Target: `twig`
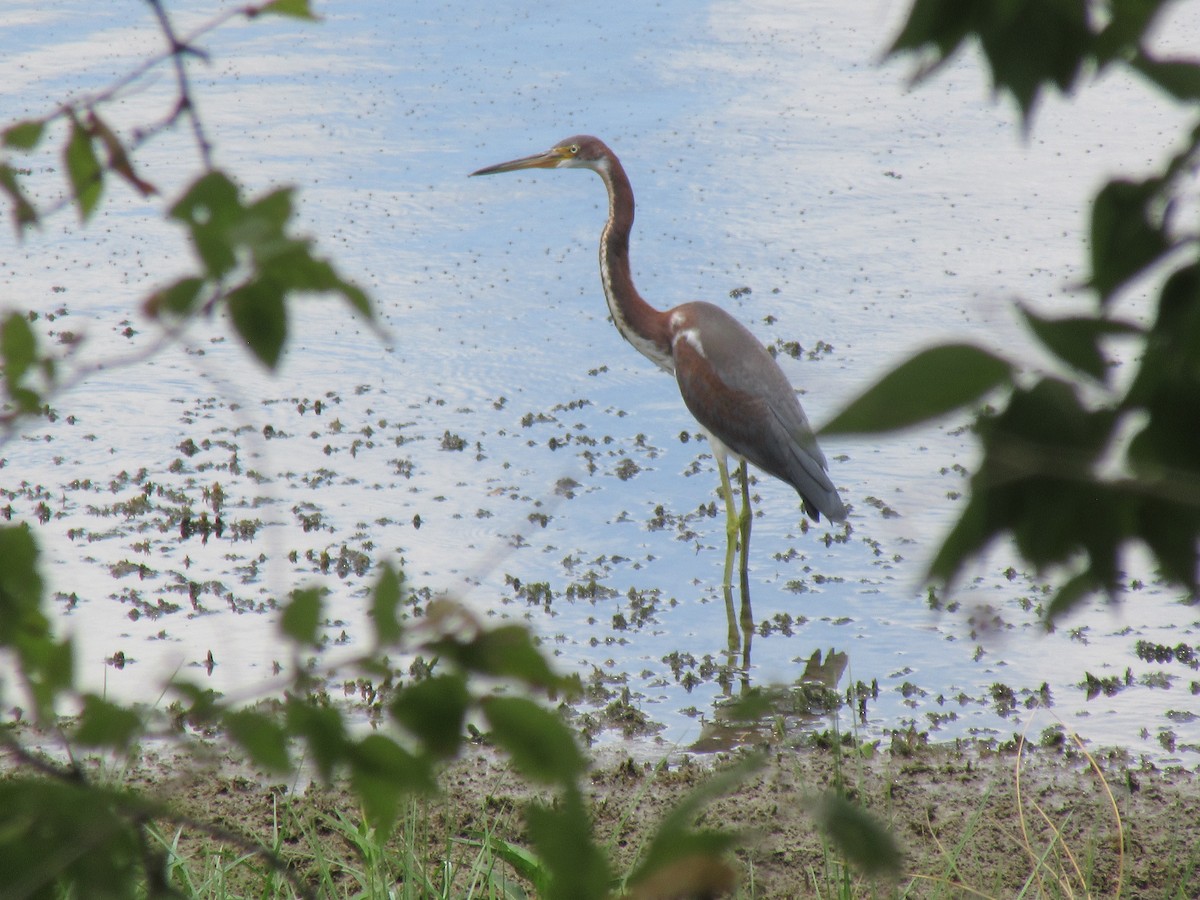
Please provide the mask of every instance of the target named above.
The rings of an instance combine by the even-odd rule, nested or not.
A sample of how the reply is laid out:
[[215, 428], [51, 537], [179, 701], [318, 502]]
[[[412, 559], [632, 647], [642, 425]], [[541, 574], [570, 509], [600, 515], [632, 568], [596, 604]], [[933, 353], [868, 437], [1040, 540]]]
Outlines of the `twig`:
[[213, 167], [212, 156], [212, 146], [206, 135], [191, 94], [190, 85], [184, 58], [189, 55], [195, 55], [202, 59], [208, 58], [203, 52], [194, 48], [186, 41], [180, 40], [162, 4], [162, 0], [147, 0], [159, 22], [160, 27], [169, 44], [169, 52], [175, 72], [179, 95], [175, 110], [171, 118], [175, 119], [186, 115], [190, 123], [205, 169], [210, 171]]
[[0, 745], [10, 753], [20, 763], [27, 766], [48, 777], [73, 784], [80, 784], [86, 782], [86, 777], [83, 771], [73, 759], [68, 766], [60, 766], [52, 763], [43, 758], [32, 753], [5, 731], [0, 731]]
[[[91, 111], [123, 94], [130, 86], [140, 81], [151, 71], [169, 59], [173, 61], [180, 93], [172, 110], [161, 122], [133, 130], [130, 148], [136, 149], [155, 136], [173, 126], [181, 116], [187, 115], [199, 148], [204, 167], [209, 170], [213, 168], [211, 143], [207, 137], [193, 101], [183, 57], [190, 54], [206, 60], [208, 56], [194, 45], [196, 41], [238, 16], [253, 18], [262, 14], [269, 3], [264, 2], [231, 8], [222, 12], [184, 36], [179, 37], [161, 5], [162, 0], [147, 0], [154, 10], [168, 43], [168, 50], [148, 58], [98, 92], [78, 94], [61, 102], [53, 112], [40, 119], [45, 124], [60, 118], [76, 116], [79, 111]], [[38, 210], [37, 219], [55, 214], [73, 202], [72, 196], [66, 196]], [[101, 178], [104, 171], [97, 171], [95, 178]]]
[[[90, 108], [112, 100], [130, 85], [140, 80], [150, 71], [180, 52], [173, 48], [147, 59], [96, 94], [83, 94], [62, 103], [59, 108], [48, 120], [70, 113], [71, 109]], [[203, 53], [194, 48], [195, 41], [222, 26], [231, 19], [241, 15], [251, 19], [260, 14], [268, 4], [264, 2], [225, 10], [183, 37], [173, 41], [181, 48], [185, 48], [187, 52], [203, 57]], [[156, 5], [156, 0], [146, 0]]]

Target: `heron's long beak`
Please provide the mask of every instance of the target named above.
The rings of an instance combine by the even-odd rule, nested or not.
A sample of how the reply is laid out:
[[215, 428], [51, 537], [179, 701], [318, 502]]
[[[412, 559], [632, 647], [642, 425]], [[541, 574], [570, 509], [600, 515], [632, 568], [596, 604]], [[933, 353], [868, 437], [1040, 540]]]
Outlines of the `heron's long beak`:
[[555, 168], [566, 156], [565, 149], [556, 147], [544, 152], [483, 168], [472, 173], [470, 177], [500, 173], [533, 168]]

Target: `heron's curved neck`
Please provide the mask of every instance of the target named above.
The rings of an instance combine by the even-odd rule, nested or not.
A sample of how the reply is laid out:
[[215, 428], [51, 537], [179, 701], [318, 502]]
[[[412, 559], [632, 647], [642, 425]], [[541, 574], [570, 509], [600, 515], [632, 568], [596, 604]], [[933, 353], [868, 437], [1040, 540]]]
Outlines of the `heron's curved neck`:
[[606, 164], [596, 169], [607, 189], [609, 202], [608, 218], [600, 239], [599, 261], [603, 287], [612, 319], [622, 336], [644, 355], [669, 372], [674, 370], [667, 314], [652, 307], [640, 296], [633, 282], [629, 257], [629, 239], [634, 219], [634, 200], [631, 185], [619, 161], [613, 156], [605, 160]]

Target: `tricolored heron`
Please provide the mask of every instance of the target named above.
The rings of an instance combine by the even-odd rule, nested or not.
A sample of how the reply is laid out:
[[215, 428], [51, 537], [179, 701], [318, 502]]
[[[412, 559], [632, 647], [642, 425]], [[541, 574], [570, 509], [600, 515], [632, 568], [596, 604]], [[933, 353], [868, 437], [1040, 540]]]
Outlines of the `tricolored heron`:
[[[675, 375], [684, 403], [706, 433], [718, 465], [727, 516], [726, 586], [730, 583], [733, 550], [739, 530], [742, 538], [741, 571], [745, 577], [751, 516], [746, 461], [792, 486], [799, 493], [803, 511], [816, 522], [822, 514], [832, 521], [843, 521], [847, 511], [827, 472], [828, 464], [792, 387], [775, 360], [754, 335], [724, 310], [707, 302], [688, 302], [663, 312], [649, 305], [638, 292], [630, 275], [629, 240], [636, 210], [630, 182], [615, 153], [597, 137], [582, 135], [568, 138], [547, 151], [478, 170], [472, 176], [539, 168], [585, 168], [598, 174], [608, 190], [609, 211], [599, 244], [600, 275], [612, 320], [624, 338], [659, 367]], [[728, 472], [726, 455], [739, 459], [744, 506], [739, 521]]]

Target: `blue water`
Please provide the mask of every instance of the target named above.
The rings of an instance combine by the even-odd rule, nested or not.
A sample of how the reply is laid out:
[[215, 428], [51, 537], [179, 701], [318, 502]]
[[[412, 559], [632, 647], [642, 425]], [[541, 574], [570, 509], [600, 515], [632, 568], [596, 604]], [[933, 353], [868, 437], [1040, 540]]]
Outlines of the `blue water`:
[[[825, 421], [891, 364], [939, 338], [969, 339], [1048, 367], [1020, 330], [1010, 300], [1063, 310], [1082, 275], [1086, 200], [1107, 173], [1140, 171], [1170, 150], [1179, 115], [1134, 84], [1107, 80], [1074, 105], [1049, 100], [1025, 140], [1010, 108], [994, 100], [970, 57], [913, 91], [904, 65], [878, 63], [904, 4], [662, 2], [555, 9], [538, 4], [348, 2], [329, 6], [320, 26], [277, 20], [232, 24], [201, 40], [213, 62], [194, 67], [194, 87], [218, 164], [240, 175], [250, 193], [294, 183], [305, 228], [375, 298], [388, 340], [324, 299], [297, 304], [287, 363], [273, 376], [245, 358], [222, 321], [197, 323], [180, 347], [147, 361], [98, 371], [54, 404], [64, 417], [0, 448], [0, 486], [40, 485], [55, 514], [39, 531], [61, 624], [75, 633], [84, 681], [118, 695], [154, 702], [175, 670], [247, 699], [269, 690], [279, 652], [269, 605], [300, 581], [331, 588], [332, 635], [352, 647], [364, 634], [363, 598], [374, 572], [322, 573], [313, 559], [355, 553], [403, 564], [411, 583], [459, 597], [484, 616], [527, 621], [565, 668], [625, 685], [669, 746], [692, 744], [727, 690], [713, 680], [683, 685], [664, 657], [727, 660], [723, 519], [692, 515], [715, 498], [714, 467], [672, 384], [621, 340], [607, 320], [595, 259], [606, 206], [601, 183], [587, 172], [543, 172], [467, 180], [475, 168], [544, 149], [570, 133], [598, 133], [622, 156], [640, 202], [632, 255], [641, 292], [662, 308], [695, 298], [720, 302], [764, 339], [832, 350], [780, 360], [814, 422]], [[760, 480], [749, 579], [755, 622], [806, 621], [754, 637], [750, 682], [792, 684], [815, 650], [849, 655], [838, 687], [879, 681], [866, 722], [842, 721], [870, 740], [912, 725], [936, 738], [1038, 732], [1060, 720], [1091, 742], [1196, 765], [1195, 670], [1138, 660], [1135, 642], [1196, 645], [1199, 615], [1130, 558], [1130, 577], [1146, 582], [1121, 607], [1084, 612], [1045, 635], [1033, 611], [1046, 583], [997, 547], [934, 612], [921, 582], [926, 560], [957, 513], [975, 451], [961, 419], [886, 438], [825, 440], [834, 479], [853, 508], [848, 532], [822, 524], [803, 533], [793, 491]], [[81, 360], [112, 360], [152, 346], [157, 330], [136, 312], [145, 293], [189, 269], [187, 242], [157, 219], [196, 167], [192, 135], [181, 127], [145, 147], [137, 159], [163, 195], [146, 203], [116, 184], [86, 231], [66, 209], [22, 243], [0, 235], [0, 305], [65, 313], [42, 327], [83, 337]], [[144, 3], [15, 3], [0, 34], [0, 122], [47, 113], [64, 95], [96, 89], [140, 60], [157, 39]], [[255, 540], [181, 541], [162, 513], [127, 518], [106, 508], [141, 494], [140, 470], [202, 511], [204, 489], [221, 482], [228, 520], [259, 521]], [[113, 125], [127, 129], [165, 115], [174, 86], [166, 69], [110, 107]], [[1049, 686], [1052, 710], [997, 712], [989, 693], [997, 681], [1025, 693]], [[29, 160], [44, 201], [61, 191], [60, 163], [52, 151]], [[1125, 675], [1134, 683], [1113, 697], [1087, 698], [1083, 676]], [[516, 597], [512, 581], [550, 584], [550, 610]], [[594, 578], [617, 593], [612, 599], [570, 599], [568, 589]], [[223, 6], [181, 3], [186, 32]], [[176, 614], [129, 616], [163, 596], [183, 606]], [[1184, 47], [1197, 19], [1185, 14], [1168, 35]], [[18, 491], [13, 513], [30, 518], [39, 500]], [[658, 599], [644, 621], [629, 591]], [[137, 662], [119, 671], [104, 662], [119, 649]], [[468, 443], [461, 452], [441, 447], [447, 431]], [[202, 585], [198, 611], [189, 604], [187, 582]], [[304, 532], [300, 516], [320, 515], [320, 528]]]

